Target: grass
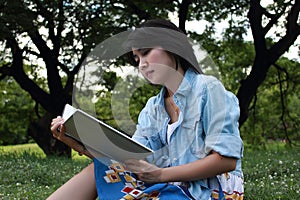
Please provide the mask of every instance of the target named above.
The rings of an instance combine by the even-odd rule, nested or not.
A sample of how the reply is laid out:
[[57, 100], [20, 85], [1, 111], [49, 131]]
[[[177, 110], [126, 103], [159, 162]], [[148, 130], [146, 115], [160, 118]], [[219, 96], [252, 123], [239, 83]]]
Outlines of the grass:
[[21, 200], [29, 199], [33, 199], [35, 200], [44, 199], [52, 193], [52, 192], [87, 165], [91, 161], [86, 158], [77, 156], [74, 152], [72, 159], [52, 157], [48, 159], [39, 148], [34, 144], [28, 144], [26, 145], [21, 145], [0, 147], [0, 158], [1, 162], [0, 167], [0, 199], [7, 200], [23, 199]]
[[264, 150], [250, 150], [245, 152], [243, 162], [243, 170], [245, 177], [245, 191], [246, 199], [290, 199], [300, 199], [300, 159], [300, 153], [299, 148], [286, 148], [279, 146], [272, 146]]
[[[28, 144], [26, 145], [20, 145], [0, 147], [0, 199], [6, 200], [21, 199], [32, 199], [36, 200], [40, 199], [44, 199], [48, 196], [61, 185], [92, 161], [84, 157], [80, 157], [73, 153], [72, 159], [60, 158], [55, 157], [47, 158], [39, 148], [34, 144]], [[254, 150], [246, 149], [243, 161], [243, 168], [245, 176], [245, 199], [255, 200], [256, 199], [300, 199], [300, 173], [299, 171], [300, 161], [299, 162], [300, 152], [298, 148], [288, 149], [281, 146], [273, 145], [266, 150]]]

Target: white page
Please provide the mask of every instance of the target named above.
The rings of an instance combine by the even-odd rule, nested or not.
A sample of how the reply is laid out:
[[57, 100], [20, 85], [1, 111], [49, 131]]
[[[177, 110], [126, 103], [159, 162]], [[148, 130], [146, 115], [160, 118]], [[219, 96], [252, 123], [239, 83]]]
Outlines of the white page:
[[63, 112], [62, 117], [65, 121], [73, 115], [77, 109], [72, 106], [68, 104], [66, 104]]

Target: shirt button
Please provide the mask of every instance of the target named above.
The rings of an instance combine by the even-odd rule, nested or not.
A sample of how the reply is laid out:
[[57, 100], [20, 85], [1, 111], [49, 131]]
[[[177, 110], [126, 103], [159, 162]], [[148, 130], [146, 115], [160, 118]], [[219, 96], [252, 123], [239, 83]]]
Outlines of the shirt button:
[[163, 156], [162, 157], [163, 160], [167, 160], [168, 158], [169, 157], [165, 155]]

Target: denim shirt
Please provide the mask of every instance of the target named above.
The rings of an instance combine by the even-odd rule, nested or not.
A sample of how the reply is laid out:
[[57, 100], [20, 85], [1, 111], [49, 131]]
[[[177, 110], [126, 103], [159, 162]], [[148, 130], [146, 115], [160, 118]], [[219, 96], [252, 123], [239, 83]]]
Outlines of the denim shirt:
[[[208, 155], [212, 150], [224, 156], [237, 158], [236, 170], [229, 172], [242, 177], [241, 160], [243, 153], [243, 143], [240, 137], [238, 126], [238, 121], [240, 112], [237, 98], [230, 92], [225, 89], [219, 80], [213, 77], [201, 74], [196, 74], [192, 69], [187, 70], [181, 83], [178, 89], [173, 96], [174, 101], [180, 110], [178, 121], [179, 125], [172, 134], [169, 143], [167, 141], [167, 124], [171, 121], [164, 106], [164, 102], [165, 88], [163, 88], [158, 95], [149, 99], [146, 105], [139, 115], [137, 129], [133, 137], [137, 141], [147, 146], [156, 152], [148, 159], [148, 161], [160, 167], [167, 167], [181, 165], [201, 159]], [[211, 193], [206, 180], [190, 181], [188, 190], [195, 199], [208, 199]]]

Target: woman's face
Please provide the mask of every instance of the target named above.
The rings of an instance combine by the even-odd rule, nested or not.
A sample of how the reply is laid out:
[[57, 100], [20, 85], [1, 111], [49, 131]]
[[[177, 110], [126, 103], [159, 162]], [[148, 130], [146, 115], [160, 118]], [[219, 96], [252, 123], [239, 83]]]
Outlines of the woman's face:
[[175, 67], [176, 69], [176, 65], [175, 58], [170, 54], [164, 50], [160, 48], [147, 48], [143, 49], [134, 49], [132, 50], [135, 61], [138, 63], [139, 70], [146, 79], [153, 84], [156, 84], [163, 85], [171, 78], [173, 73], [177, 73]]

